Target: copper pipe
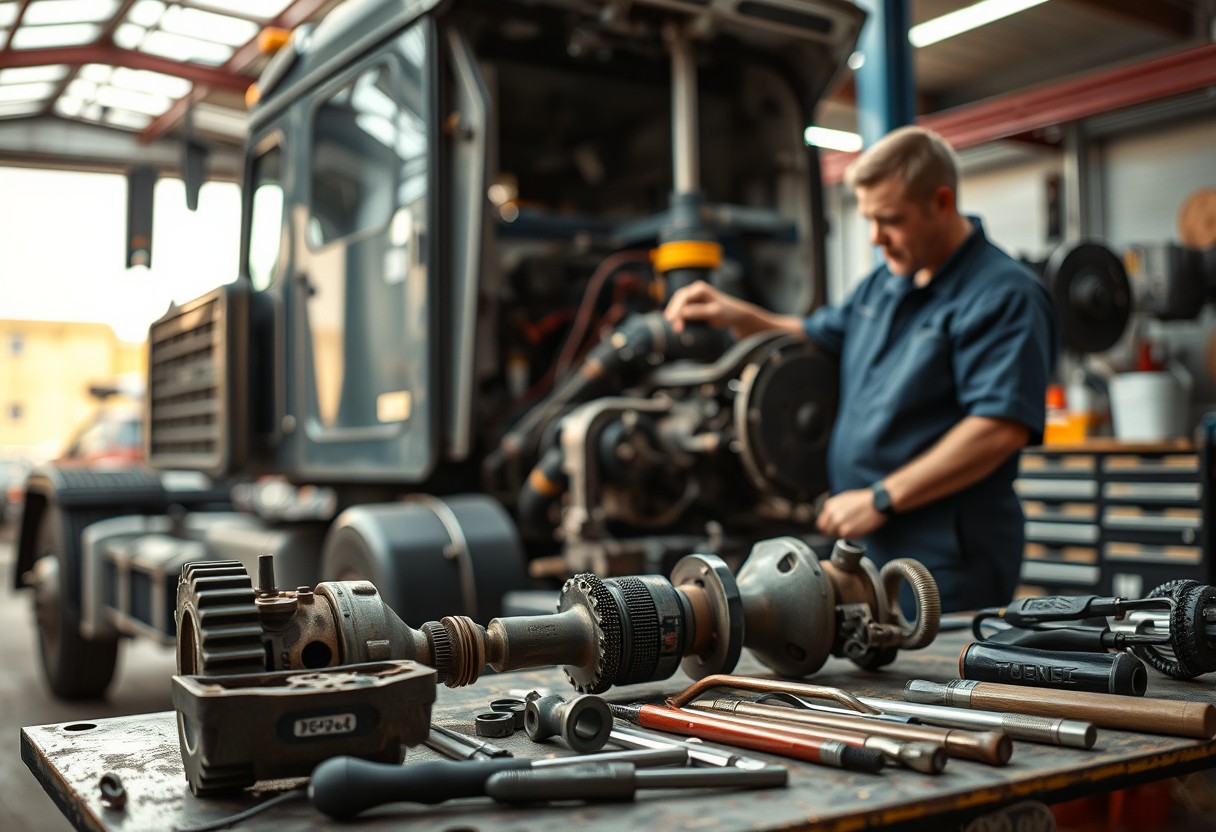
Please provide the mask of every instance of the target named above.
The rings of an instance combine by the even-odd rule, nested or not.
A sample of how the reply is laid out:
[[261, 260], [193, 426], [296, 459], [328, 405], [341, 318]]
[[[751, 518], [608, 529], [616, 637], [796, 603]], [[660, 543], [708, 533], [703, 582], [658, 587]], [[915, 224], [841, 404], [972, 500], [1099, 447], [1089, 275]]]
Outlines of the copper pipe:
[[867, 736], [879, 736], [906, 742], [926, 742], [942, 745], [950, 756], [977, 761], [996, 766], [1003, 766], [1008, 762], [1012, 753], [1012, 743], [1006, 734], [996, 731], [978, 732], [877, 721], [861, 716], [848, 716], [726, 699], [698, 700], [692, 706], [717, 712], [733, 713], [765, 719], [811, 726], [817, 731], [826, 728], [844, 730]]
[[774, 728], [747, 726], [732, 720], [655, 705], [609, 705], [614, 716], [647, 728], [701, 739], [851, 770], [876, 771], [883, 765], [882, 753], [834, 740], [819, 739]]
[[[795, 737], [837, 741], [860, 748], [868, 748], [880, 752], [888, 761], [925, 774], [941, 774], [947, 764], [948, 754], [940, 742], [904, 741], [882, 736], [866, 736], [859, 732], [837, 728], [816, 726], [810, 727], [794, 726], [768, 719], [739, 716], [715, 711], [712, 715], [716, 718], [766, 731], [778, 732]], [[699, 711], [703, 711], [702, 700], [689, 707]], [[690, 713], [689, 708], [679, 710], [683, 713]]]
[[834, 701], [850, 709], [863, 714], [880, 714], [878, 710], [863, 703], [852, 695], [838, 688], [781, 680], [776, 680], [725, 674], [712, 674], [695, 682], [683, 691], [667, 699], [667, 704], [675, 708], [682, 707], [695, 699], [708, 690], [718, 686], [772, 693], [791, 693]]

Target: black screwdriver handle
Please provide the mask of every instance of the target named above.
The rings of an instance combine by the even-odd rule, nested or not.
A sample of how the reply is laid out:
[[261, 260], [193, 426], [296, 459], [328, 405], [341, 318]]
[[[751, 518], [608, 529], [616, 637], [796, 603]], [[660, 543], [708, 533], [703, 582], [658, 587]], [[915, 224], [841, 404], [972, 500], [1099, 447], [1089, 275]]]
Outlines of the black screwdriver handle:
[[986, 642], [1008, 644], [1038, 649], [1104, 653], [1118, 641], [1110, 631], [1097, 628], [1060, 627], [1047, 629], [1023, 629], [1013, 627], [999, 631], [988, 638]]
[[636, 791], [636, 768], [630, 763], [589, 763], [580, 765], [506, 772], [490, 776], [486, 786], [486, 794], [503, 803], [527, 803], [553, 801], [632, 801]]
[[371, 762], [347, 756], [340, 756], [324, 761], [313, 770], [309, 790], [310, 800], [318, 810], [335, 819], [349, 819], [368, 809], [388, 803], [403, 802], [434, 804], [462, 797], [485, 796], [488, 778], [499, 772], [530, 767], [531, 761], [518, 758], [502, 758], [467, 761], [436, 761], [405, 766]]

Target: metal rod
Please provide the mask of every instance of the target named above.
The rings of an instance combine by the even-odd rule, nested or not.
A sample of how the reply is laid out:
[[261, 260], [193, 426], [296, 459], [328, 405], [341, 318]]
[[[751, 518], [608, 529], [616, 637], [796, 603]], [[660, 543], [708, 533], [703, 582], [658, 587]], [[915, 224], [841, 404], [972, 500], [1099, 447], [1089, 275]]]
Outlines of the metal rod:
[[697, 681], [684, 690], [666, 700], [669, 707], [678, 708], [687, 704], [714, 687], [729, 687], [764, 692], [787, 692], [801, 695], [831, 700], [862, 714], [877, 714], [878, 710], [863, 703], [856, 697], [838, 688], [787, 681], [725, 674], [712, 674]]
[[691, 42], [683, 28], [673, 22], [665, 26], [663, 31], [671, 56], [672, 121], [674, 189], [676, 193], [693, 193], [699, 191], [698, 95], [696, 62]]
[[918, 718], [927, 723], [943, 726], [973, 729], [989, 729], [1002, 731], [1012, 739], [1083, 749], [1093, 748], [1096, 738], [1096, 729], [1092, 722], [1018, 714], [1011, 714], [938, 705], [921, 704], [868, 697], [858, 697], [863, 702], [886, 713]]
[[999, 766], [1007, 764], [1012, 752], [1012, 743], [1005, 734], [995, 731], [976, 732], [930, 726], [902, 725], [877, 721], [860, 716], [836, 715], [726, 699], [696, 701], [692, 706], [713, 711], [752, 716], [812, 727], [816, 731], [827, 729], [836, 729], [866, 736], [879, 736], [903, 742], [925, 742], [944, 746], [950, 756], [977, 761]]
[[712, 766], [731, 766], [747, 769], [755, 769], [764, 768], [767, 764], [761, 761], [701, 743], [677, 740], [619, 725], [615, 725], [610, 735], [610, 741], [628, 748], [648, 748], [652, 749], [678, 747], [685, 749], [691, 762]]

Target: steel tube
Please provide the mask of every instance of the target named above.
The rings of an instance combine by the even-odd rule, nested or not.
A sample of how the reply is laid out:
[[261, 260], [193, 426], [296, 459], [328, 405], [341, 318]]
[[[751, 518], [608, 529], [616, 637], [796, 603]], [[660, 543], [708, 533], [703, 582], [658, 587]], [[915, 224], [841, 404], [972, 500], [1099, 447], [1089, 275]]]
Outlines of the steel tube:
[[1012, 739], [1083, 749], [1093, 748], [1096, 738], [1096, 729], [1092, 722], [952, 707], [944, 705], [932, 705], [867, 697], [857, 697], [864, 703], [885, 713], [918, 718], [924, 722], [941, 726], [971, 729], [988, 729], [1002, 731]]

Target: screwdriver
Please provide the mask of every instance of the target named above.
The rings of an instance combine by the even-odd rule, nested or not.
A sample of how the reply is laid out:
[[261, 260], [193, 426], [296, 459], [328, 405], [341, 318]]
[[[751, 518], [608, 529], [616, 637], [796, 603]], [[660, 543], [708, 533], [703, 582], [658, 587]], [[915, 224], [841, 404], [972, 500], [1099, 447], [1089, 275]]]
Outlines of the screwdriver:
[[768, 766], [753, 771], [731, 767], [639, 770], [631, 763], [586, 763], [555, 769], [515, 769], [492, 774], [486, 784], [486, 794], [502, 803], [525, 803], [572, 800], [589, 801], [616, 801], [631, 800], [638, 789], [689, 788], [761, 788], [785, 786], [788, 778], [787, 770], [780, 766]]
[[314, 807], [332, 818], [342, 820], [352, 818], [364, 811], [387, 803], [404, 802], [434, 804], [457, 798], [486, 796], [486, 783], [492, 775], [506, 771], [570, 766], [597, 761], [599, 765], [625, 760], [637, 765], [685, 765], [688, 755], [682, 748], [657, 750], [615, 752], [534, 760], [509, 757], [463, 761], [435, 761], [402, 766], [368, 761], [347, 756], [334, 757], [321, 763], [313, 771], [308, 789], [309, 797]]

